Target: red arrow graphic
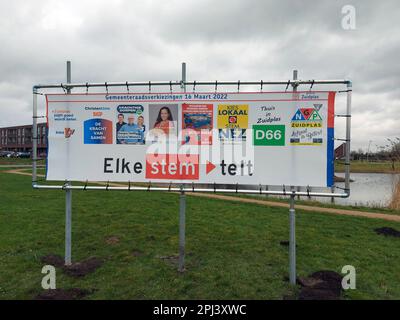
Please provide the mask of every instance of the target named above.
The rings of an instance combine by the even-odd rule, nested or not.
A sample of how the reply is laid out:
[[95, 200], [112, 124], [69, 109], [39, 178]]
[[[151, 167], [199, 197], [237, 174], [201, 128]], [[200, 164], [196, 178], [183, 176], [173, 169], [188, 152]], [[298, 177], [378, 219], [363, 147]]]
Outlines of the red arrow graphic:
[[216, 166], [210, 162], [208, 161], [207, 160], [206, 167], [206, 174], [207, 174], [213, 170]]

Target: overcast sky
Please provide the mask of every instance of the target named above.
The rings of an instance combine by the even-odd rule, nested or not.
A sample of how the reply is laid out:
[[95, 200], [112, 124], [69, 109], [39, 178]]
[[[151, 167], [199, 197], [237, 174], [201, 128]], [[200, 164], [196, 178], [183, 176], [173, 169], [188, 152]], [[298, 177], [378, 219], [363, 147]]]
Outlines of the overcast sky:
[[[352, 149], [367, 148], [371, 139], [371, 151], [378, 145], [386, 144], [386, 138], [400, 137], [400, 4], [399, 0], [387, 1], [286, 1], [250, 0], [178, 1], [109, 1], [39, 1], [1, 0], [0, 25], [0, 127], [31, 123], [32, 85], [40, 83], [65, 83], [65, 60], [72, 60], [73, 82], [176, 80], [180, 78], [181, 61], [187, 62], [188, 80], [279, 80], [291, 78], [293, 69], [299, 69], [299, 79], [352, 79], [353, 85]], [[355, 6], [356, 23], [354, 31], [342, 28], [343, 5]], [[343, 111], [344, 101], [342, 93], [337, 101], [337, 112]], [[343, 134], [343, 126], [338, 126], [337, 135]]]

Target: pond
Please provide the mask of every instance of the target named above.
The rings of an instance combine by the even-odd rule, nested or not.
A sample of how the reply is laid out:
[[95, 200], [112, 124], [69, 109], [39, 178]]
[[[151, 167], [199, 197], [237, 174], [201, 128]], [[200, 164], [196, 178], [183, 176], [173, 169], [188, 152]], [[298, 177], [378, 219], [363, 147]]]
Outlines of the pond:
[[[391, 201], [394, 188], [400, 180], [400, 174], [368, 173], [351, 173], [351, 179], [352, 181], [350, 187], [351, 190], [349, 198], [334, 198], [334, 204], [374, 207], [387, 207]], [[312, 197], [309, 199], [306, 197], [301, 197], [300, 200], [313, 200], [325, 203], [331, 203], [331, 197], [320, 197], [316, 198]], [[344, 189], [344, 182], [335, 182], [336, 186]], [[330, 192], [325, 189], [314, 188], [312, 191], [317, 191]], [[335, 173], [336, 176], [344, 178], [344, 173]], [[336, 192], [345, 192], [340, 189], [336, 189]], [[283, 199], [288, 197], [276, 196]], [[300, 191], [306, 191], [304, 187]], [[275, 197], [275, 196], [268, 196], [271, 197]]]
[[[334, 203], [345, 205], [360, 205], [372, 207], [385, 207], [390, 203], [393, 191], [396, 185], [400, 180], [400, 174], [365, 173], [351, 173], [351, 179], [354, 180], [350, 185], [351, 192], [349, 198], [336, 198]], [[330, 202], [330, 199], [322, 198], [317, 201]], [[340, 187], [344, 188], [344, 183], [337, 182], [336, 185]], [[336, 173], [336, 176], [340, 177], [344, 177], [344, 173]]]

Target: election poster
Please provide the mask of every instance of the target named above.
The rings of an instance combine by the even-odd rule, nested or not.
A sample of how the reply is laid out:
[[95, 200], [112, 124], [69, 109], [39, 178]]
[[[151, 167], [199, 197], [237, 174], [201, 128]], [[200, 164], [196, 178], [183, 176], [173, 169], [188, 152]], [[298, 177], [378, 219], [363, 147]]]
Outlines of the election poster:
[[48, 141], [47, 180], [88, 181], [142, 182], [204, 184], [222, 184], [308, 186], [325, 187], [333, 185], [334, 121], [334, 107], [335, 93], [326, 91], [299, 91], [294, 94], [290, 92], [199, 93], [195, 92], [176, 93], [72, 94], [46, 94], [47, 107]]
[[213, 104], [192, 104], [182, 103], [182, 132], [183, 136], [182, 141], [183, 144], [208, 145], [212, 145], [213, 114]]

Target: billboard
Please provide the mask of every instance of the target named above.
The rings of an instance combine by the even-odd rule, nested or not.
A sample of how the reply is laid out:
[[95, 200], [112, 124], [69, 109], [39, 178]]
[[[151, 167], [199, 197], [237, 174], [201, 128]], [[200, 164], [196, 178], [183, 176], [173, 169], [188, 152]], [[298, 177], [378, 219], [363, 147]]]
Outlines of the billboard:
[[333, 185], [334, 137], [334, 106], [335, 92], [319, 91], [275, 92], [207, 93], [203, 92], [171, 93], [46, 94], [48, 130], [47, 180], [90, 181], [189, 183], [213, 184], [285, 185], [326, 187]]

